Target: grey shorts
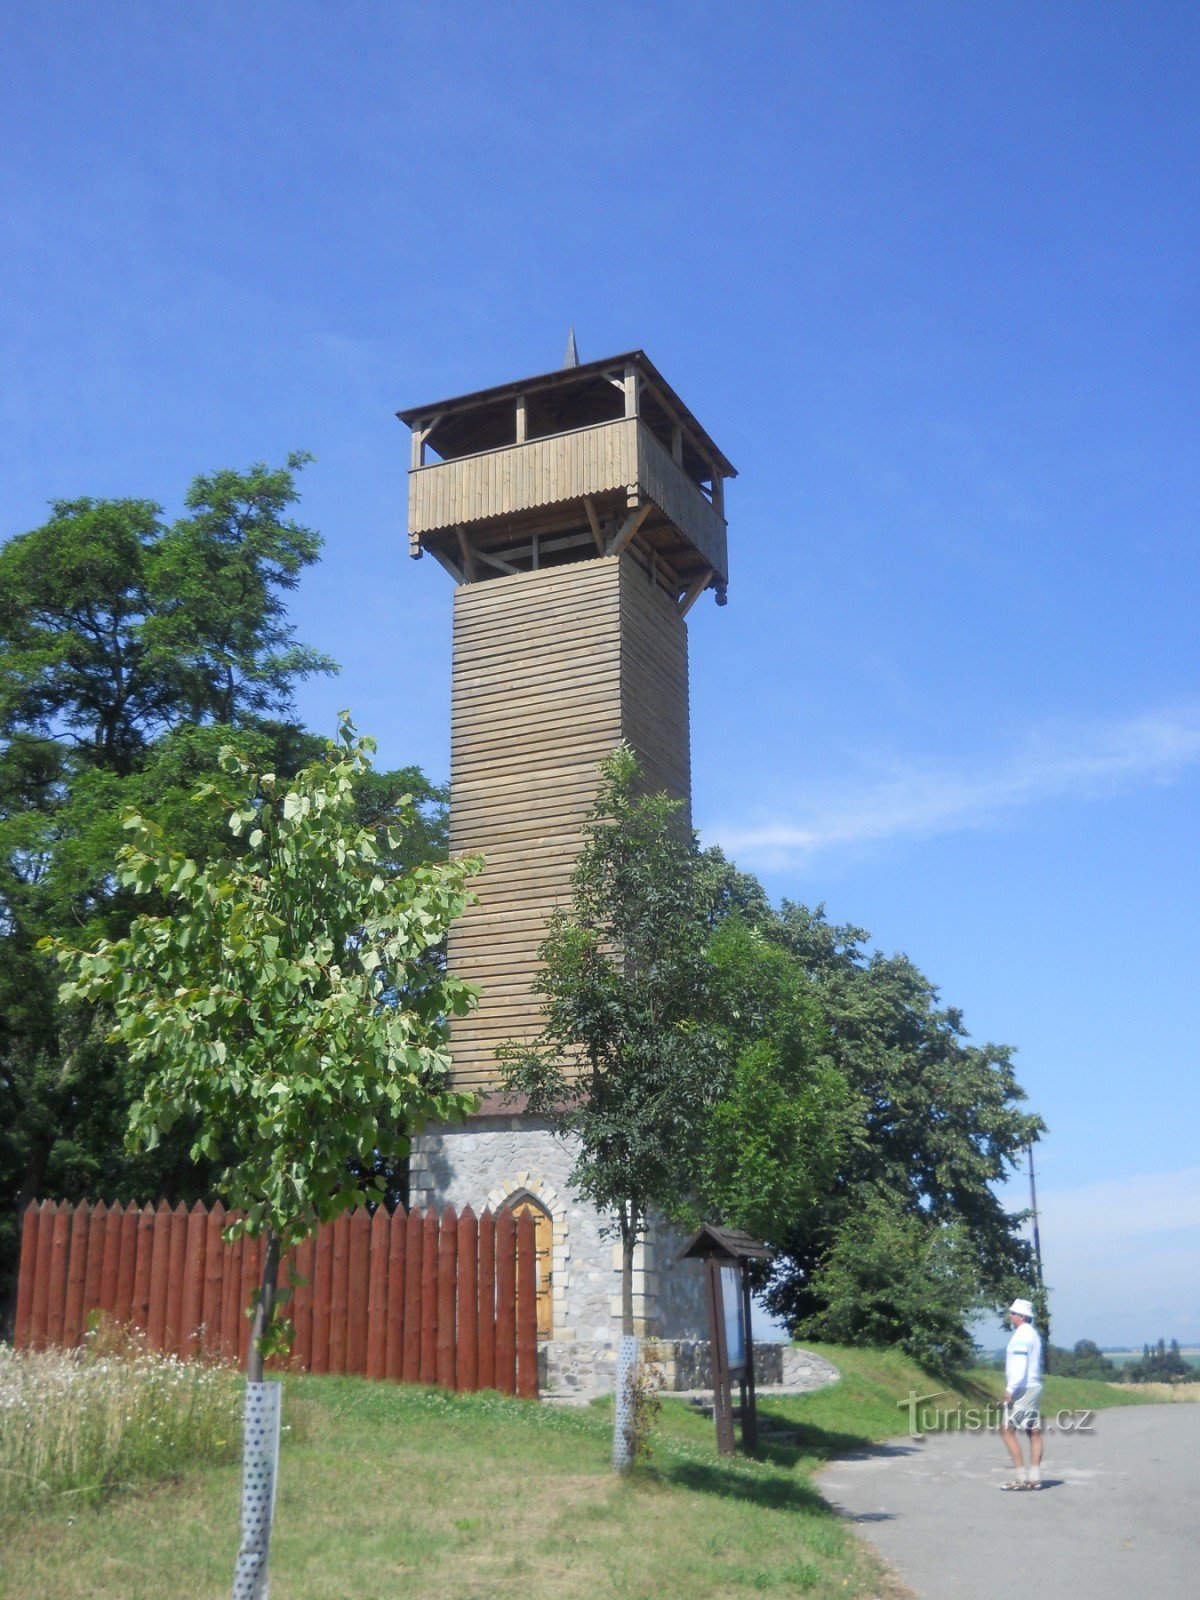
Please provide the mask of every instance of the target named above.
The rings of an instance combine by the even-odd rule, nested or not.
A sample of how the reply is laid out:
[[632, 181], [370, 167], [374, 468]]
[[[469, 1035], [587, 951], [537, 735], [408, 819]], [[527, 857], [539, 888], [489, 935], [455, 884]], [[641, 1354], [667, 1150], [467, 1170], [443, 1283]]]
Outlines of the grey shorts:
[[1032, 1431], [1040, 1427], [1040, 1400], [1042, 1389], [1040, 1383], [1029, 1386], [1015, 1396], [1005, 1408], [1005, 1426], [1024, 1431]]

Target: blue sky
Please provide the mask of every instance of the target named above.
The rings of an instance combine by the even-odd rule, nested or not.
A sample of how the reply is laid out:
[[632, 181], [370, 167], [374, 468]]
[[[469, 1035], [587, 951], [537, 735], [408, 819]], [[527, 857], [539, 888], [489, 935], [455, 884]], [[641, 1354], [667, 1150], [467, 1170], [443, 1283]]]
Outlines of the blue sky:
[[868, 928], [881, 948], [905, 950], [965, 1012], [973, 1035], [1017, 1044], [1022, 1081], [1052, 1129], [1039, 1154], [1048, 1276], [1057, 1290], [1057, 1338], [1200, 1340], [1196, 1000], [1200, 693], [1196, 670], [1197, 130], [1200, 12], [1178, 4], [465, 5], [40, 5], [10, 0], [0, 45], [6, 156], [0, 168], [0, 535], [37, 524], [50, 497], [145, 494], [175, 508], [195, 472], [311, 449], [303, 512], [328, 543], [293, 607], [301, 637], [342, 661], [341, 679], [305, 687], [301, 710], [318, 727], [346, 703], [389, 761], [448, 769], [449, 579], [404, 554], [406, 439], [396, 408], [556, 366], [572, 321], [584, 360], [642, 345], [741, 470], [729, 492], [731, 605], [691, 612], [695, 810], [701, 830], [782, 894]]

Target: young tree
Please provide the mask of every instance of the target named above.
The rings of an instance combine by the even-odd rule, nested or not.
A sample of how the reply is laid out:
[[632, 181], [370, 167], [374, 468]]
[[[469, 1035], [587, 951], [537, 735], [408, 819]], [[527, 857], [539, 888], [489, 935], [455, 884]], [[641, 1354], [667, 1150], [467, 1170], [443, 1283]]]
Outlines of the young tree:
[[601, 782], [573, 875], [572, 905], [553, 914], [540, 952], [543, 1028], [532, 1045], [509, 1043], [499, 1049], [507, 1094], [526, 1097], [529, 1110], [552, 1116], [561, 1130], [578, 1142], [572, 1181], [602, 1214], [612, 1214], [621, 1241], [622, 1332], [633, 1335], [633, 1270], [635, 1251], [652, 1210], [673, 1211], [692, 1188], [711, 1110], [722, 1089], [726, 1056], [722, 1036], [710, 1019], [707, 925], [693, 842], [676, 800], [644, 792], [640, 766], [628, 747], [620, 746], [601, 764]]
[[[446, 1088], [448, 1017], [470, 1009], [476, 993], [427, 958], [468, 901], [468, 879], [483, 866], [479, 857], [419, 866], [398, 874], [381, 871], [375, 829], [359, 824], [355, 796], [373, 748], [343, 717], [338, 742], [288, 784], [229, 750], [222, 761], [229, 784], [202, 789], [195, 799], [227, 816], [231, 849], [202, 862], [173, 847], [161, 826], [134, 814], [125, 819], [132, 840], [122, 851], [121, 881], [139, 894], [158, 896], [166, 909], [137, 917], [124, 937], [83, 950], [58, 944], [59, 959], [74, 975], [60, 991], [63, 1002], [105, 1002], [132, 1061], [146, 1072], [142, 1098], [132, 1109], [131, 1140], [148, 1149], [183, 1115], [196, 1119], [195, 1159], [232, 1153], [217, 1186], [232, 1208], [245, 1210], [244, 1230], [267, 1237], [248, 1368], [252, 1380], [282, 1335], [274, 1322], [279, 1255], [317, 1225], [367, 1198], [349, 1164], [405, 1152], [409, 1133], [429, 1118], [457, 1119], [475, 1102]], [[411, 805], [398, 814], [391, 844], [415, 824]]]

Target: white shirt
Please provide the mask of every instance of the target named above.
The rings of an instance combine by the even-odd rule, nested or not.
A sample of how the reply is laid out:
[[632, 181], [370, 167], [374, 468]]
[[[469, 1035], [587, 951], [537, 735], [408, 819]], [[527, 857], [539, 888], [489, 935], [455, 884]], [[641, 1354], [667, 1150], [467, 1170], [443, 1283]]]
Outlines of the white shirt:
[[1007, 1346], [1005, 1372], [1006, 1389], [1014, 1396], [1029, 1388], [1042, 1383], [1042, 1340], [1030, 1322], [1022, 1322], [1014, 1330]]

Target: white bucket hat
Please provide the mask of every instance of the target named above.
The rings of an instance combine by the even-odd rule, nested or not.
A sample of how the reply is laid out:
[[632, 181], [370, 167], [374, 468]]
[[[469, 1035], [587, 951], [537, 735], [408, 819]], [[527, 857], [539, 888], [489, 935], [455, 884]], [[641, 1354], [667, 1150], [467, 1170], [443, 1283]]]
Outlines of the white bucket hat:
[[1010, 1314], [1016, 1314], [1032, 1321], [1034, 1313], [1032, 1304], [1028, 1299], [1016, 1298], [1009, 1309]]

